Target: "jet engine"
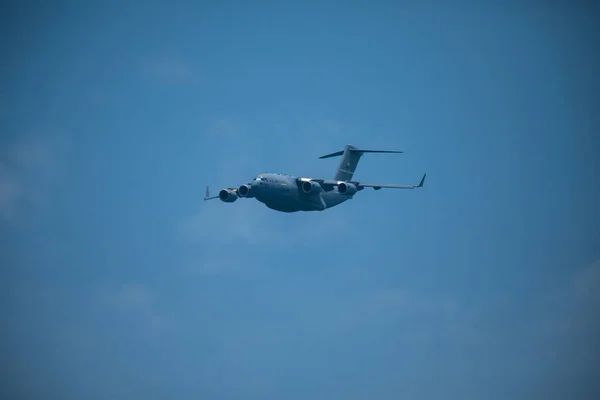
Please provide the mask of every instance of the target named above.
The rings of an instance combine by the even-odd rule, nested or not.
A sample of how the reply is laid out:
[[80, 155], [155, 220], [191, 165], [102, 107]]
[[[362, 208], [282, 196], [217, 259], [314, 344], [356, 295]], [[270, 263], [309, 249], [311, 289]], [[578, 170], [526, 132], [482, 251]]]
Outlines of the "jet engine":
[[350, 196], [354, 195], [357, 191], [358, 190], [356, 186], [357, 185], [355, 185], [351, 183], [341, 182], [338, 186], [338, 193]]
[[230, 189], [222, 189], [219, 193], [219, 199], [224, 202], [230, 203], [235, 202], [238, 198], [236, 192]]
[[241, 185], [238, 189], [238, 193], [240, 197], [244, 197], [249, 198], [254, 197], [251, 192], [251, 186], [247, 184], [243, 184], [245, 185]]
[[310, 181], [304, 181], [301, 186], [302, 190], [305, 194], [313, 194], [321, 192], [323, 190], [320, 184], [316, 182]]

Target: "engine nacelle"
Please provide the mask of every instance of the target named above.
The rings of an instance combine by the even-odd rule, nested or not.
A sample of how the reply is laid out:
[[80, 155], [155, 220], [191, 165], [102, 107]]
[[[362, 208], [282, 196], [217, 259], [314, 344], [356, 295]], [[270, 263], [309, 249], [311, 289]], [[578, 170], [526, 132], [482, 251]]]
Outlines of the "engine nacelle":
[[305, 194], [313, 194], [321, 192], [323, 190], [320, 184], [316, 182], [310, 181], [304, 181], [301, 186], [302, 190]]
[[251, 190], [251, 186], [246, 184], [242, 185], [238, 188], [238, 193], [240, 197], [250, 198], [254, 197]]
[[219, 199], [224, 202], [230, 203], [235, 202], [238, 198], [237, 194], [233, 190], [227, 189], [222, 189], [219, 193]]
[[338, 193], [346, 195], [351, 196], [355, 194], [358, 190], [358, 189], [355, 184], [345, 182], [341, 182], [338, 186]]

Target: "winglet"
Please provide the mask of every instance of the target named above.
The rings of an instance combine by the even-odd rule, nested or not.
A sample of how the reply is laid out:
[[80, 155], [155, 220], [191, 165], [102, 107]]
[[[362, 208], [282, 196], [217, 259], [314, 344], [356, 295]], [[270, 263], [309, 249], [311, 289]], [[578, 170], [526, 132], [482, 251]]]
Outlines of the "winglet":
[[206, 186], [206, 191], [204, 199], [205, 201], [210, 199], [210, 197], [209, 186]]
[[426, 179], [426, 175], [428, 174], [425, 173], [422, 178], [418, 186], [416, 187], [423, 187], [425, 179]]

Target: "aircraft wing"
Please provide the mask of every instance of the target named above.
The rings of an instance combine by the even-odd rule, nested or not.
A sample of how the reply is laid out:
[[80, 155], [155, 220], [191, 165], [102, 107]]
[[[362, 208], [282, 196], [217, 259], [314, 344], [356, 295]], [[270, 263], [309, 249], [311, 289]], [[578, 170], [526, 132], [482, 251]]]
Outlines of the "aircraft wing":
[[356, 182], [356, 184], [359, 188], [362, 187], [371, 187], [375, 189], [373, 190], [378, 190], [382, 188], [405, 189], [413, 189], [423, 187], [426, 176], [426, 174], [424, 174], [419, 184], [417, 185], [412, 185], [390, 184], [384, 184], [368, 183]]
[[[366, 187], [371, 187], [376, 190], [380, 190], [382, 188], [407, 189], [413, 189], [423, 187], [426, 176], [426, 174], [424, 174], [419, 184], [417, 185], [388, 184], [366, 183], [354, 181], [351, 181], [351, 183], [355, 184], [359, 190], [361, 190]], [[340, 181], [322, 179], [304, 178], [299, 178], [298, 181], [299, 183], [303, 181], [313, 181], [318, 183], [326, 190], [330, 190], [339, 185]]]

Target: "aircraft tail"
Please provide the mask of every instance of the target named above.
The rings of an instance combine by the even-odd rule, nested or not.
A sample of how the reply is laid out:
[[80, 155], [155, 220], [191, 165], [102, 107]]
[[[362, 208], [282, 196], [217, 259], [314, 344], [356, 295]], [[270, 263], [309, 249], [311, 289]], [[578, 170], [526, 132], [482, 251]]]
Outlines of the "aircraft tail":
[[340, 151], [319, 157], [321, 159], [339, 156], [342, 156], [334, 178], [337, 181], [350, 181], [352, 178], [360, 159], [364, 153], [403, 153], [402, 151], [386, 150], [373, 150], [359, 149], [352, 145], [346, 145], [343, 151]]

